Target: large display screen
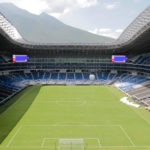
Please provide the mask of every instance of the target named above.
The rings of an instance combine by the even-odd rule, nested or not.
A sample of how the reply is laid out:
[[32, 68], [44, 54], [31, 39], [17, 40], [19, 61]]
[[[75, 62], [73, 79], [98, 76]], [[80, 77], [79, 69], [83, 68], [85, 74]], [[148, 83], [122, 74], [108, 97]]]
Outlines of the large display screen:
[[17, 63], [28, 62], [29, 58], [28, 55], [13, 55], [12, 58], [13, 63]]
[[125, 55], [112, 55], [112, 62], [117, 63], [126, 63], [127, 61], [127, 56]]

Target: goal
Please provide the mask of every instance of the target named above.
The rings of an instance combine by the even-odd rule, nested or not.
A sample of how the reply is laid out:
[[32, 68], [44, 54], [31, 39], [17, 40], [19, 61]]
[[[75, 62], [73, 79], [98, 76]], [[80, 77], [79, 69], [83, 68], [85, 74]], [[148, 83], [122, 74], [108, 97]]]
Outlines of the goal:
[[60, 140], [59, 138], [58, 145], [58, 150], [84, 150], [84, 140], [82, 138], [78, 139], [67, 139], [61, 138]]

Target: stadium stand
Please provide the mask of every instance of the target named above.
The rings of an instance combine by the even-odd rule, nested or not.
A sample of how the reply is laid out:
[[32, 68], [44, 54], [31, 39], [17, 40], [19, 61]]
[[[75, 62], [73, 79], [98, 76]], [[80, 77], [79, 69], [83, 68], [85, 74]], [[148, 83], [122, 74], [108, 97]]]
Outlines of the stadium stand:
[[133, 63], [139, 64], [143, 64], [148, 65], [150, 64], [150, 53], [146, 54], [140, 55], [134, 59]]
[[[36, 70], [29, 70], [25, 73], [24, 71], [18, 71], [10, 72], [9, 74], [0, 76], [0, 82], [1, 90], [0, 90], [2, 94], [0, 95], [1, 99], [4, 99], [14, 94], [29, 85], [37, 84], [63, 84], [61, 85], [67, 84], [65, 85], [72, 84], [91, 84], [91, 80], [90, 82], [89, 76], [91, 72], [57, 72], [53, 70], [54, 71]], [[91, 73], [95, 75], [95, 79], [92, 83], [93, 84], [114, 84], [114, 85], [130, 95], [137, 98], [138, 97], [142, 100], [148, 98], [149, 98], [149, 89], [150, 83], [149, 82], [150, 80], [147, 76], [139, 75], [134, 75], [126, 73], [112, 73], [107, 71], [100, 72], [102, 71], [98, 71], [93, 73]], [[137, 91], [138, 90], [137, 94], [133, 93]], [[143, 87], [139, 87], [140, 84]], [[145, 83], [149, 83], [149, 84], [147, 84]]]
[[[27, 86], [37, 84], [55, 84], [68, 85], [72, 84], [76, 85], [80, 84], [87, 85], [93, 84], [98, 85], [102, 84], [115, 86], [126, 93], [131, 96], [142, 104], [146, 105], [150, 105], [150, 47], [149, 43], [150, 39], [150, 7], [149, 7], [141, 13], [127, 28], [117, 40], [109, 43], [90, 43], [92, 44], [82, 43], [35, 43], [29, 42], [24, 40], [18, 32], [16, 28], [0, 13], [0, 43], [4, 43], [0, 45], [0, 103], [3, 103], [18, 92], [23, 89]], [[12, 63], [12, 54], [24, 54], [29, 56], [29, 61], [22, 63]], [[116, 63], [112, 62], [112, 55], [123, 55], [128, 57], [128, 61], [123, 63]], [[89, 74], [93, 74], [95, 77], [94, 81], [89, 80]]]

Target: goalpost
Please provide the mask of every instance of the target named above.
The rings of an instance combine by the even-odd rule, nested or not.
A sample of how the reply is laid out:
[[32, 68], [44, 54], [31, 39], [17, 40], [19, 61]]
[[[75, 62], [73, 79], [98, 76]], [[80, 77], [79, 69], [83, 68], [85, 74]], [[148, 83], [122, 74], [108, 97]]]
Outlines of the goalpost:
[[78, 139], [67, 139], [61, 138], [60, 140], [59, 138], [58, 145], [58, 150], [84, 150], [84, 140], [82, 138]]

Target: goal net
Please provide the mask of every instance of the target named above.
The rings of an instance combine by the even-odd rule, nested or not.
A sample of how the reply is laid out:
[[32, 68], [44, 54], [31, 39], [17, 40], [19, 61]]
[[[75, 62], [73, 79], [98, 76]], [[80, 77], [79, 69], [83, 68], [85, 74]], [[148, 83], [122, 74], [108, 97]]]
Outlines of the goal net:
[[59, 139], [58, 146], [58, 150], [84, 150], [84, 140], [82, 139]]

